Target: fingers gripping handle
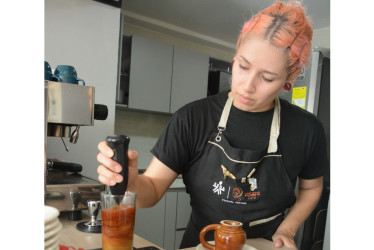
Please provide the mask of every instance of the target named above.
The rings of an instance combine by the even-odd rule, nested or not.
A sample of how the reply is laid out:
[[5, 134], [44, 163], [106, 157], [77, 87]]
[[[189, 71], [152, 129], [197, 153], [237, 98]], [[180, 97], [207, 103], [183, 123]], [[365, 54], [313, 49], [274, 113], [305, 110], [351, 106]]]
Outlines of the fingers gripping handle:
[[112, 148], [114, 152], [114, 156], [111, 158], [115, 161], [119, 163], [122, 167], [122, 169], [120, 173], [123, 177], [123, 181], [115, 185], [110, 187], [110, 190], [113, 195], [123, 195], [125, 192], [127, 188], [128, 180], [128, 160], [127, 153], [130, 140], [129, 136], [123, 135], [116, 135], [112, 136], [108, 136], [106, 140], [107, 144]]

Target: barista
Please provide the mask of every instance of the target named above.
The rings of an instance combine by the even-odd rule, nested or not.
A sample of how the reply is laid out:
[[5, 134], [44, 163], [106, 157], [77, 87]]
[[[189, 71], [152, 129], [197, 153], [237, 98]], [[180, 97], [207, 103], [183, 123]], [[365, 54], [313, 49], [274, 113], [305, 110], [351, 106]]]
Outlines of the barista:
[[[273, 240], [275, 247], [287, 246], [296, 249], [294, 237], [298, 228], [313, 210], [319, 199], [322, 188], [322, 177], [327, 168], [327, 162], [325, 136], [321, 122], [312, 114], [277, 97], [280, 91], [290, 91], [303, 66], [307, 64], [311, 51], [312, 28], [299, 2], [282, 3], [277, 2], [250, 19], [243, 27], [237, 42], [237, 47], [232, 66], [232, 82], [231, 91], [220, 93], [189, 104], [176, 111], [152, 150], [154, 156], [144, 175], [138, 175], [137, 166], [138, 153], [134, 151], [128, 151], [129, 165], [129, 176], [128, 189], [137, 193], [137, 207], [149, 207], [155, 205], [162, 197], [178, 175], [182, 174], [187, 193], [190, 193], [192, 212], [180, 248], [192, 247], [199, 244], [199, 232], [205, 226], [226, 219], [241, 221], [247, 234], [247, 238], [262, 238]], [[101, 164], [98, 168], [99, 180], [106, 185], [112, 185], [123, 180], [117, 173], [122, 169], [120, 165], [112, 160], [113, 151], [102, 141], [98, 146], [100, 151], [97, 158]], [[294, 191], [297, 179], [299, 180], [297, 198]], [[207, 236], [207, 240], [212, 240], [213, 235]]]

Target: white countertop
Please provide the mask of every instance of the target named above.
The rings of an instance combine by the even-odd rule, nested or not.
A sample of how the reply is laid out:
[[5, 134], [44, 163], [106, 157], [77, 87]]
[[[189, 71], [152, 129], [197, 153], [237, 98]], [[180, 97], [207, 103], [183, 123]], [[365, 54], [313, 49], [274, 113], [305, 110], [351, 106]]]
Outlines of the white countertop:
[[[185, 186], [183, 182], [182, 176], [180, 174], [171, 185], [169, 188], [170, 189], [185, 188]], [[139, 174], [140, 174], [144, 173], [145, 169], [139, 169]]]
[[185, 186], [183, 182], [183, 180], [180, 176], [180, 178], [178, 177], [172, 184], [169, 188], [169, 189], [178, 188], [185, 188]]

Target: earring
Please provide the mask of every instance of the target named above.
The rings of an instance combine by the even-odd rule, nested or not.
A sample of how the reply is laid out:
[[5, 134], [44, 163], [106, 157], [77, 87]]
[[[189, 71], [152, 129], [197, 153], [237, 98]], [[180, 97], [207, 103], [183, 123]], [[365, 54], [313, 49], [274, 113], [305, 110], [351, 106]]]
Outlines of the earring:
[[286, 83], [283, 88], [285, 92], [286, 91], [287, 92], [291, 90], [291, 86], [292, 87], [290, 83]]

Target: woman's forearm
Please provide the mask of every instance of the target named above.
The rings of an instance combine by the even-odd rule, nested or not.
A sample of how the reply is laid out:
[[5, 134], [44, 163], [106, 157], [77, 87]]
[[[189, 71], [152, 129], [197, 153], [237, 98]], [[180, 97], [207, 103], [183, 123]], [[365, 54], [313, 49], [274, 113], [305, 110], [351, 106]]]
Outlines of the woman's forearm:
[[161, 199], [178, 175], [168, 167], [161, 162], [155, 157], [153, 157], [152, 161], [143, 175], [137, 175], [133, 181], [129, 185], [128, 189], [133, 192], [137, 193], [136, 202], [136, 206], [143, 208], [150, 207], [156, 204]]
[[323, 186], [322, 177], [316, 179], [310, 180], [300, 179], [299, 184], [298, 193], [296, 203], [292, 206], [288, 212], [286, 217], [282, 223], [277, 230], [286, 231], [294, 236], [302, 223], [306, 220], [313, 210], [317, 204], [320, 198]]
[[148, 177], [143, 175], [139, 175], [133, 185], [128, 188], [131, 191], [137, 194], [136, 199], [136, 206], [142, 208], [150, 207], [156, 204], [160, 199], [153, 184], [152, 183], [151, 179]]

